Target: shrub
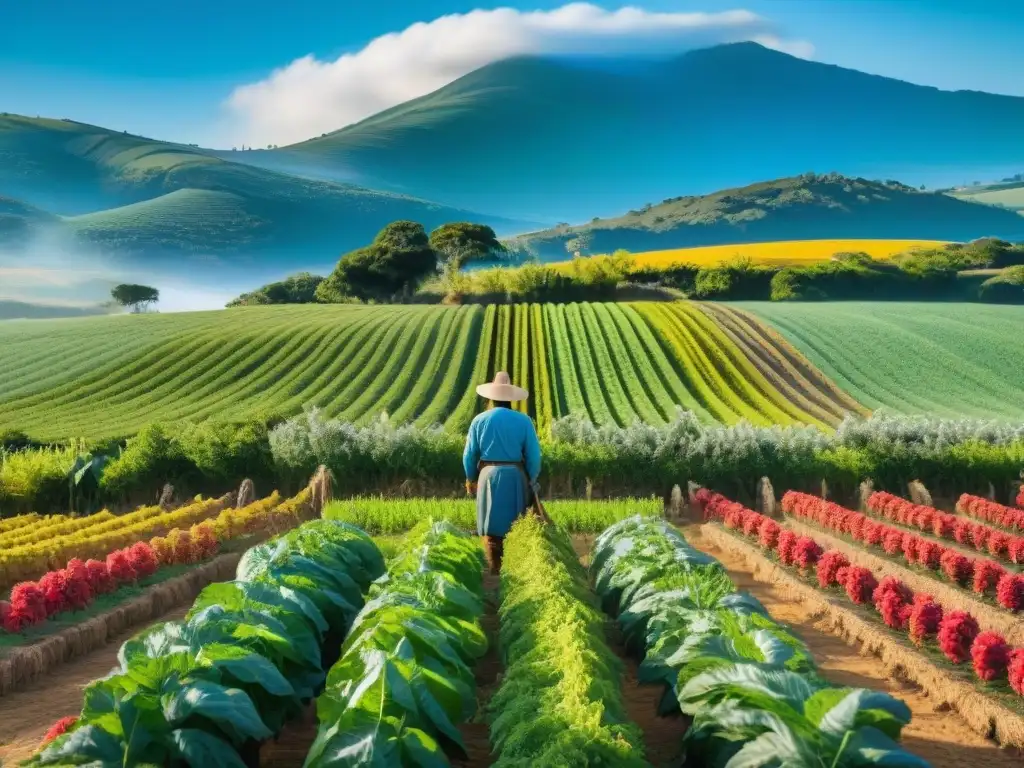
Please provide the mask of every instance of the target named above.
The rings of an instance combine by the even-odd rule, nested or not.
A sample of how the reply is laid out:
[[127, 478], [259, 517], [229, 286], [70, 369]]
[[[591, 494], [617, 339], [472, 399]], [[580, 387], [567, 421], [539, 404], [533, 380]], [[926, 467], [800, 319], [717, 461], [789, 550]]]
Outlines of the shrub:
[[908, 626], [911, 639], [916, 645], [921, 645], [924, 640], [938, 633], [943, 619], [943, 611], [940, 605], [936, 603], [931, 595], [917, 593], [914, 598], [908, 621]]
[[1002, 607], [1012, 611], [1018, 611], [1024, 608], [1024, 576], [1006, 573], [999, 579], [996, 589], [997, 601]]
[[972, 589], [977, 594], [983, 594], [996, 588], [999, 580], [1006, 573], [1005, 569], [993, 562], [988, 560], [979, 560], [975, 562]]
[[988, 682], [1006, 677], [1010, 660], [1010, 648], [1002, 636], [994, 632], [986, 631], [977, 635], [971, 647], [971, 656], [975, 673], [982, 680]]
[[116, 582], [111, 576], [108, 570], [106, 563], [95, 559], [89, 559], [85, 564], [91, 589], [96, 594], [106, 594], [114, 591], [118, 588]]
[[818, 561], [816, 570], [818, 582], [820, 587], [825, 588], [837, 583], [837, 573], [839, 569], [850, 564], [846, 557], [840, 552], [835, 550], [831, 550], [824, 553]]
[[777, 550], [780, 562], [784, 565], [792, 565], [794, 561], [795, 549], [796, 543], [798, 538], [795, 532], [785, 529], [780, 532], [777, 543]]
[[766, 518], [758, 527], [759, 545], [766, 550], [771, 550], [775, 549], [781, 528], [779, 524], [774, 521]]
[[793, 556], [794, 562], [798, 565], [801, 570], [806, 570], [814, 566], [817, 562], [822, 553], [822, 548], [812, 538], [805, 536], [799, 536], [796, 541], [793, 548]]
[[1016, 648], [1011, 651], [1010, 660], [1008, 667], [1008, 680], [1011, 687], [1018, 694], [1024, 696], [1024, 648]]
[[850, 566], [845, 569], [845, 576], [843, 584], [850, 599], [857, 605], [868, 603], [871, 599], [873, 592], [878, 586], [877, 580], [869, 569], [857, 566]]
[[949, 580], [962, 586], [966, 584], [973, 579], [974, 571], [974, 561], [954, 550], [948, 548], [940, 557], [940, 568]]
[[949, 660], [956, 664], [962, 663], [970, 659], [970, 649], [979, 632], [979, 625], [974, 617], [963, 611], [952, 611], [944, 616], [940, 624], [937, 638], [940, 649]]

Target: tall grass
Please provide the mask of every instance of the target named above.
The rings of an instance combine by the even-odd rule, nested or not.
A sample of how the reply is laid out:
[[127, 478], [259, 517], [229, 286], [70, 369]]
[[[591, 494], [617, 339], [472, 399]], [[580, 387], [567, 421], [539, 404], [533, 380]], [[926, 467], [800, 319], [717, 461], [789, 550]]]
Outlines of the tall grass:
[[35, 511], [36, 506], [42, 509], [66, 507], [68, 502], [68, 474], [82, 448], [78, 443], [70, 443], [65, 446], [11, 451], [0, 449], [0, 518], [23, 512]]

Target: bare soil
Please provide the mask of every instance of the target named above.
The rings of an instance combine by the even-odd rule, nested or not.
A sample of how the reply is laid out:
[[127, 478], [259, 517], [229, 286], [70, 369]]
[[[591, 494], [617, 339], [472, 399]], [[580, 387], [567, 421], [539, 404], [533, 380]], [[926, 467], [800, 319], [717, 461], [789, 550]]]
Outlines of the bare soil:
[[807, 644], [824, 676], [837, 685], [871, 688], [887, 692], [903, 700], [912, 711], [912, 721], [903, 731], [902, 744], [906, 749], [930, 762], [934, 768], [960, 768], [971, 765], [989, 768], [1020, 768], [1024, 763], [1024, 754], [1017, 750], [1005, 749], [975, 733], [954, 712], [937, 710], [932, 700], [917, 686], [888, 676], [874, 656], [865, 656], [839, 638], [821, 630], [807, 608], [800, 603], [785, 599], [773, 586], [754, 580], [738, 558], [711, 545], [702, 539], [699, 526], [690, 526], [685, 529], [686, 537], [693, 545], [712, 555], [726, 567], [735, 584], [760, 600], [774, 618], [789, 625]]
[[[104, 676], [118, 666], [117, 655], [122, 643], [142, 630], [144, 626], [134, 626], [107, 644], [86, 655], [54, 668], [25, 691], [15, 692], [0, 698], [0, 764], [15, 765], [33, 754], [47, 730], [62, 717], [80, 714], [83, 689], [94, 680]], [[184, 606], [160, 617], [159, 622], [171, 621], [183, 618], [191, 606]]]

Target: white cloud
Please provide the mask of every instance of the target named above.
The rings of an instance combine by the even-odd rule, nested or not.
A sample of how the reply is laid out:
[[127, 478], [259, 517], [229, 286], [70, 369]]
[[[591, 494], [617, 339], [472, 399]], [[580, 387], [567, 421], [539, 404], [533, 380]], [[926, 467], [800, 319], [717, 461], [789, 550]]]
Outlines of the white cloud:
[[572, 3], [554, 10], [527, 12], [506, 8], [449, 15], [376, 38], [356, 53], [346, 54], [333, 61], [320, 61], [310, 54], [274, 72], [265, 80], [237, 88], [227, 101], [231, 142], [258, 145], [291, 143], [339, 129], [392, 106], [433, 91], [486, 64], [512, 56], [534, 54], [669, 54], [720, 43], [750, 40], [808, 59], [814, 52], [810, 43], [781, 39], [770, 21], [744, 10], [709, 13], [654, 13], [633, 6], [609, 11], [587, 3]]

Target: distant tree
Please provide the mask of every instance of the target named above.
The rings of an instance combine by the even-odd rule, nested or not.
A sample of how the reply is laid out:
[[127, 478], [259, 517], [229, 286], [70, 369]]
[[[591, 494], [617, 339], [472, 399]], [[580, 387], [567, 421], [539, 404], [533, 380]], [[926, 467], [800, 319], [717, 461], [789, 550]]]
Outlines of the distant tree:
[[316, 296], [321, 301], [337, 301], [345, 297], [352, 297], [364, 300], [391, 300], [401, 293], [408, 293], [426, 277], [436, 271], [437, 256], [422, 225], [411, 221], [398, 221], [388, 225], [380, 231], [371, 244], [347, 253], [341, 258], [332, 274], [317, 287]]
[[265, 285], [256, 290], [242, 295], [228, 303], [228, 307], [275, 304], [300, 304], [316, 302], [316, 290], [324, 278], [307, 272], [302, 272], [288, 277], [281, 281]]
[[130, 308], [132, 313], [139, 313], [150, 305], [159, 301], [159, 290], [148, 286], [133, 284], [121, 284], [112, 289], [111, 296], [121, 307]]
[[575, 237], [570, 239], [565, 242], [565, 248], [568, 253], [574, 257], [582, 255], [590, 249], [590, 235], [584, 233], [580, 233]]
[[442, 269], [459, 269], [467, 263], [473, 261], [487, 261], [506, 255], [506, 248], [497, 238], [493, 229], [489, 226], [467, 222], [456, 222], [442, 225], [430, 234], [429, 243], [438, 256]]

